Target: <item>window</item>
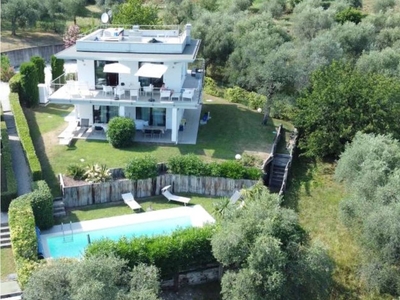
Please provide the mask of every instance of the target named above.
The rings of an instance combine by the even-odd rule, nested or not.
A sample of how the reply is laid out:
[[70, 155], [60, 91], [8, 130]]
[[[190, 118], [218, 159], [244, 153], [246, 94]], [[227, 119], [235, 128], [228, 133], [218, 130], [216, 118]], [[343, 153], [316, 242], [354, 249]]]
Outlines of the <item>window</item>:
[[136, 119], [147, 121], [149, 122], [149, 125], [156, 126], [166, 126], [166, 109], [164, 108], [157, 108], [141, 107], [137, 107], [136, 110]]
[[116, 106], [93, 106], [93, 113], [94, 123], [103, 123], [107, 124], [113, 117], [119, 116], [119, 108]]
[[[139, 77], [139, 81], [141, 86], [148, 86], [152, 83], [154, 87], [158, 87], [159, 89], [162, 85], [163, 81], [163, 76], [160, 78], [155, 78], [143, 77]], [[140, 68], [140, 67], [146, 62], [139, 62], [139, 70]], [[164, 63], [152, 62], [152, 64], [162, 64]]]
[[119, 82], [119, 74], [115, 73], [105, 73], [104, 74], [103, 69], [106, 64], [113, 63], [117, 63], [114, 61], [95, 61], [94, 65], [95, 69], [94, 72], [95, 72], [95, 76], [96, 88], [102, 89], [102, 85], [117, 86]]

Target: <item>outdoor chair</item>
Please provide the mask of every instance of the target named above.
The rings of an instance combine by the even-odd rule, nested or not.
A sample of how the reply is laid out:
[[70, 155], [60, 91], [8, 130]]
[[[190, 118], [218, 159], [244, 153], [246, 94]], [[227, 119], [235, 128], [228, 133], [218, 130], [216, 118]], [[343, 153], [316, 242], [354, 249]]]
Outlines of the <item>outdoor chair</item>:
[[153, 97], [153, 93], [154, 87], [151, 83], [149, 86], [143, 86], [143, 91], [146, 96], [147, 96], [148, 92], [152, 98]]
[[141, 205], [135, 201], [133, 194], [129, 192], [130, 193], [125, 193], [121, 194], [123, 200], [133, 211], [137, 209], [139, 210], [141, 209]]
[[231, 204], [233, 204], [237, 202], [241, 197], [241, 196], [240, 192], [236, 190], [229, 200]]
[[114, 89], [110, 86], [102, 85], [103, 90], [103, 94], [106, 95], [110, 93], [112, 96], [113, 90]]
[[139, 90], [137, 89], [132, 89], [134, 90], [130, 90], [130, 99], [132, 99], [132, 97], [136, 97], [136, 101], [138, 101], [139, 95]]
[[169, 200], [167, 201], [175, 201], [179, 202], [184, 203], [185, 206], [191, 200], [190, 198], [178, 196], [170, 193], [169, 189], [171, 186], [172, 185], [168, 185], [161, 189], [163, 195]]

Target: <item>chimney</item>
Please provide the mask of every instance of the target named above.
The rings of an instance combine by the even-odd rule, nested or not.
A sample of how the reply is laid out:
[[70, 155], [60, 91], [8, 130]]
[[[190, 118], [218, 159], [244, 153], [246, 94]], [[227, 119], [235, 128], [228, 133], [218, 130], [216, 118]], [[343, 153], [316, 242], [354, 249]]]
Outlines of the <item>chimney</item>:
[[187, 24], [185, 25], [186, 39], [186, 44], [189, 45], [191, 44], [191, 30], [192, 26], [191, 24]]

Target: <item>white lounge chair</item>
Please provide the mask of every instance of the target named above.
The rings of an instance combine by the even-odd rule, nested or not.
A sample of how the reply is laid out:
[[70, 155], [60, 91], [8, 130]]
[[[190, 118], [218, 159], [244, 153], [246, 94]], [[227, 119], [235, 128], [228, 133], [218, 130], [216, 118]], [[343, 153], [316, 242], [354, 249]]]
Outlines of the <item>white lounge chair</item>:
[[132, 193], [123, 193], [125, 194], [121, 194], [123, 200], [132, 210], [141, 209], [141, 205], [135, 201], [134, 197]]
[[169, 200], [167, 201], [175, 201], [184, 203], [185, 206], [192, 199], [185, 197], [183, 197], [171, 194], [169, 190], [168, 190], [171, 186], [169, 185], [161, 189], [163, 195]]

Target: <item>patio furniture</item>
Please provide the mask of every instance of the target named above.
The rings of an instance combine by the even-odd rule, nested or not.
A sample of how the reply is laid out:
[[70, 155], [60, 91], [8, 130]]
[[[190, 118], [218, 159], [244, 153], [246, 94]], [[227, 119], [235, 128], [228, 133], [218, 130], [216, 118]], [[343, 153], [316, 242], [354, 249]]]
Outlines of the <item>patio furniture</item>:
[[119, 96], [117, 97], [122, 98], [123, 95], [125, 95], [125, 91], [122, 87], [118, 86], [115, 89], [114, 94], [115, 92], [115, 96]]
[[121, 194], [123, 200], [133, 211], [137, 209], [139, 210], [141, 209], [141, 205], [135, 201], [133, 194], [129, 192], [130, 193], [125, 193]]
[[111, 86], [103, 85], [102, 86], [103, 90], [103, 94], [106, 95], [110, 93], [112, 96], [113, 90], [113, 88]]
[[160, 90], [160, 102], [163, 98], [167, 98], [169, 101], [171, 96], [171, 91], [169, 90]]
[[135, 90], [130, 90], [130, 99], [132, 99], [132, 97], [136, 97], [136, 101], [138, 101], [139, 97], [139, 90], [137, 89], [133, 89]]
[[185, 89], [182, 94], [182, 100], [187, 100], [192, 101], [194, 94], [194, 89]]
[[149, 86], [143, 86], [143, 91], [146, 96], [147, 96], [148, 92], [152, 98], [153, 97], [153, 93], [154, 87], [151, 83]]
[[230, 199], [230, 203], [233, 204], [237, 202], [241, 197], [241, 196], [240, 192], [236, 190], [233, 195], [232, 195]]
[[168, 185], [161, 189], [163, 195], [169, 200], [167, 201], [175, 201], [179, 202], [184, 203], [185, 206], [191, 200], [190, 198], [178, 196], [170, 193], [169, 189], [171, 186], [172, 185]]

